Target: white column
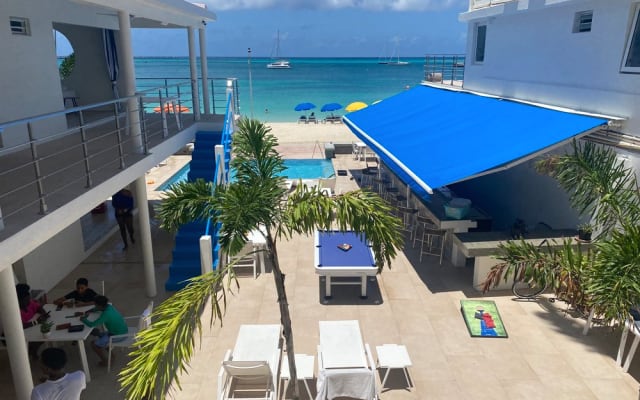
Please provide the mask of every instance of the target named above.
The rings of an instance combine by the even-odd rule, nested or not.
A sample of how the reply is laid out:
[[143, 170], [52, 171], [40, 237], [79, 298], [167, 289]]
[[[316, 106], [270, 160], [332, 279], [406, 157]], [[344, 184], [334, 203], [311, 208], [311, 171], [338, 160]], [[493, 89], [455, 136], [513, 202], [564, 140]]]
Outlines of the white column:
[[135, 196], [138, 206], [138, 224], [139, 238], [142, 248], [145, 280], [147, 293], [147, 297], [153, 297], [157, 294], [152, 244], [150, 225], [150, 221], [145, 177], [143, 176], [137, 179], [134, 184], [135, 188]]
[[33, 387], [33, 383], [27, 348], [22, 325], [12, 269], [10, 266], [5, 266], [0, 273], [0, 307], [3, 326], [14, 386], [18, 400], [29, 400]]
[[[135, 71], [132, 47], [132, 43], [130, 19], [129, 13], [124, 11], [118, 11], [119, 26], [120, 28], [118, 36], [118, 50], [119, 70], [121, 77], [122, 88], [125, 97], [131, 96], [135, 95], [136, 90], [135, 79]], [[139, 108], [137, 99], [134, 98], [127, 101], [128, 115], [132, 145], [136, 153], [143, 153], [144, 149], [142, 136], [141, 136]]]
[[212, 271], [213, 262], [212, 245], [212, 237], [209, 235], [204, 235], [200, 237], [199, 244], [200, 251], [201, 271], [203, 275], [207, 273]]
[[190, 75], [192, 91], [192, 99], [193, 103], [194, 115], [196, 121], [200, 119], [199, 94], [197, 79], [197, 66], [195, 46], [195, 29], [192, 27], [188, 27], [188, 41], [189, 53]]
[[201, 73], [202, 89], [203, 95], [203, 99], [204, 115], [211, 113], [209, 93], [208, 78], [208, 68], [206, 46], [206, 33], [204, 25], [203, 27], [199, 28], [199, 41], [200, 51]]

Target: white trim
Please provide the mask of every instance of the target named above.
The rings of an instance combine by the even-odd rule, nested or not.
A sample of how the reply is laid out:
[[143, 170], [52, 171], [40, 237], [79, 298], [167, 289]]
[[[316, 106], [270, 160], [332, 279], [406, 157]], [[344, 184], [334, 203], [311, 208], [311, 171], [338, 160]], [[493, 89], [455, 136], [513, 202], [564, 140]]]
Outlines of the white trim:
[[442, 90], [447, 90], [472, 94], [485, 97], [503, 100], [507, 100], [520, 103], [563, 112], [605, 119], [612, 121], [626, 121], [628, 117], [615, 116], [604, 114], [594, 113], [572, 109], [564, 107], [524, 100], [515, 98], [496, 95], [464, 89], [459, 87], [436, 84], [427, 81], [423, 81], [419, 84], [426, 86]]
[[626, 43], [623, 58], [622, 58], [620, 71], [630, 73], [640, 73], [640, 65], [633, 67], [629, 67], [625, 66], [628, 57], [631, 44], [635, 37], [636, 40], [640, 41], [640, 3], [636, 3], [634, 7], [634, 17], [631, 25], [629, 29], [629, 34]]

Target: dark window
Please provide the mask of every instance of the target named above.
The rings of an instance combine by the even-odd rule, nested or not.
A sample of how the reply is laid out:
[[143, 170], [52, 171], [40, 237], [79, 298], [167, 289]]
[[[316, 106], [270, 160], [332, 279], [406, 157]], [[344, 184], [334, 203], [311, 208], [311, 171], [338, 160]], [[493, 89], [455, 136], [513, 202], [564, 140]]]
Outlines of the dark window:
[[640, 72], [640, 16], [639, 18], [640, 11], [640, 7], [637, 7], [635, 13], [634, 20], [631, 28], [631, 32], [628, 40], [624, 58], [623, 71], [632, 72]]
[[29, 29], [28, 20], [24, 18], [14, 17], [10, 17], [10, 27], [12, 34], [21, 35], [30, 35]]
[[486, 33], [487, 25], [477, 25], [476, 30], [476, 37], [474, 61], [479, 63], [483, 62], [485, 57], [485, 53]]
[[593, 18], [593, 11], [583, 11], [575, 14], [574, 21], [573, 29], [573, 33], [590, 32]]

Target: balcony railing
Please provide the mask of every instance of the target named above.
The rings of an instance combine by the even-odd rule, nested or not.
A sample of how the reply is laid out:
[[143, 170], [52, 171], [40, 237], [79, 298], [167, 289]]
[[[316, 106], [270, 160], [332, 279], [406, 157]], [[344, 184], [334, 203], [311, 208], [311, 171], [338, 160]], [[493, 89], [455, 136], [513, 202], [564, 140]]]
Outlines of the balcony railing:
[[425, 58], [425, 81], [433, 83], [456, 86], [462, 86], [464, 79], [465, 57], [463, 54], [440, 54], [436, 55], [427, 55]]
[[[53, 209], [57, 208], [144, 158], [152, 148], [180, 132], [195, 122], [191, 97], [191, 81], [166, 78], [166, 84], [159, 87], [139, 87], [139, 92], [134, 96], [69, 109], [0, 124], [0, 136], [5, 146], [0, 148], [0, 240], [32, 222]], [[215, 97], [219, 92], [219, 87], [229, 88], [236, 95], [238, 91], [235, 79], [211, 80], [210, 102], [214, 110], [218, 110], [221, 122], [225, 113], [227, 96], [220, 93], [220, 101], [226, 104], [219, 108]]]
[[501, 4], [509, 2], [516, 1], [517, 0], [470, 0], [469, 9], [471, 10], [490, 7], [492, 6]]

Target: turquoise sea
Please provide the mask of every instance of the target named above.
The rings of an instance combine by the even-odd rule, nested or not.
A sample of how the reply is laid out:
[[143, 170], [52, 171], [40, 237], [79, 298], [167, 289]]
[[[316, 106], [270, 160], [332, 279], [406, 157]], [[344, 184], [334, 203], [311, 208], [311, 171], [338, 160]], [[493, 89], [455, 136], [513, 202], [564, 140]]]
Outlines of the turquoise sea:
[[[313, 110], [318, 118], [322, 118], [325, 114], [319, 111], [323, 104], [337, 102], [344, 106], [355, 101], [362, 101], [368, 104], [391, 96], [420, 83], [424, 78], [424, 58], [407, 58], [402, 60], [411, 63], [405, 66], [397, 66], [378, 64], [378, 58], [291, 58], [291, 69], [267, 69], [266, 65], [273, 60], [266, 58], [252, 58], [250, 65], [248, 58], [213, 58], [208, 58], [208, 74], [210, 78], [223, 78], [236, 77], [239, 81], [241, 115], [250, 116], [252, 111], [255, 118], [269, 122], [295, 122], [302, 113], [294, 111], [296, 105], [303, 102], [310, 102], [318, 106]], [[135, 58], [136, 77], [141, 78], [189, 78], [188, 58]], [[343, 114], [345, 110], [337, 110], [334, 114]], [[251, 75], [252, 96], [250, 96], [250, 71]]]

